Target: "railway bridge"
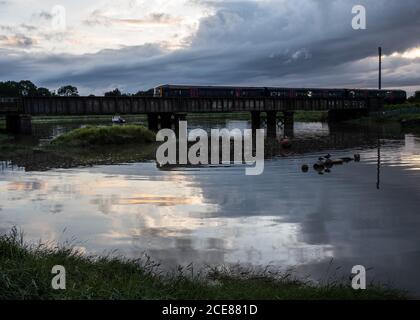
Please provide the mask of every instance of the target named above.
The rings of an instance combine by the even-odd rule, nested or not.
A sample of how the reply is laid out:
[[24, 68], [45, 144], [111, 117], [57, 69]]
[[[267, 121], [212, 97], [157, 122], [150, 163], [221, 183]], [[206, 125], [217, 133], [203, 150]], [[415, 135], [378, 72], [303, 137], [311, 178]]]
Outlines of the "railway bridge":
[[313, 98], [309, 97], [295, 98], [282, 98], [278, 97], [268, 98], [173, 98], [149, 97], [103, 97], [90, 96], [86, 97], [34, 97], [12, 98], [0, 98], [0, 115], [6, 115], [6, 130], [11, 133], [20, 134], [31, 134], [31, 116], [115, 115], [140, 114], [146, 114], [148, 118], [148, 125], [150, 129], [155, 130], [162, 128], [170, 128], [188, 113], [220, 113], [251, 112], [252, 129], [258, 129], [261, 124], [261, 113], [266, 113], [267, 121], [267, 135], [275, 135], [279, 118], [283, 122], [286, 132], [293, 132], [293, 116], [295, 111], [328, 111], [330, 119], [343, 119], [359, 117], [382, 108], [384, 102], [379, 98]]

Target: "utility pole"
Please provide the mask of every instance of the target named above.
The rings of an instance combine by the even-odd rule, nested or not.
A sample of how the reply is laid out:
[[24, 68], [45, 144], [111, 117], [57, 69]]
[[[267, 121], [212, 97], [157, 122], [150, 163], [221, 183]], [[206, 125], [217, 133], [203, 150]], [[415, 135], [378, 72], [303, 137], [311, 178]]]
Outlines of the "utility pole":
[[[377, 189], [380, 190], [380, 182], [381, 164], [381, 146], [380, 137], [378, 133], [378, 141], [377, 170]], [[380, 91], [382, 88], [382, 47], [378, 47], [379, 63], [379, 76], [378, 85]]]
[[379, 76], [378, 85], [380, 91], [382, 88], [382, 47], [380, 47], [378, 48], [379, 60]]

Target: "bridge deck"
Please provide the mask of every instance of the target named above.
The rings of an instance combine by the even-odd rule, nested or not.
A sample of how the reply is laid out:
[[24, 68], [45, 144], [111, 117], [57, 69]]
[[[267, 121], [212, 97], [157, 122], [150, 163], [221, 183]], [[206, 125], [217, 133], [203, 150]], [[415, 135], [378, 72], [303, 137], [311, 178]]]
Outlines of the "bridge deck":
[[202, 113], [225, 112], [268, 111], [301, 111], [366, 109], [373, 111], [380, 109], [382, 105], [381, 99], [332, 99], [300, 98], [293, 99], [289, 98], [163, 98], [141, 97], [47, 97], [26, 97], [20, 100], [8, 100], [4, 99], [0, 101], [0, 114], [15, 113], [33, 115], [96, 115], [158, 113]]

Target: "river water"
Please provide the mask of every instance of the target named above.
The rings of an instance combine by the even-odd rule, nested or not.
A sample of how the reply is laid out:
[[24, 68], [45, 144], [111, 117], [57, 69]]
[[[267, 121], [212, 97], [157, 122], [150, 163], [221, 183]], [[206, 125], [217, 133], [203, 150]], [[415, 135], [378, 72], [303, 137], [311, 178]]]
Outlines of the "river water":
[[[297, 276], [320, 281], [348, 276], [353, 265], [364, 265], [368, 270], [368, 282], [375, 281], [388, 284], [420, 296], [420, 136], [401, 133], [399, 127], [330, 126], [322, 123], [297, 123], [295, 129], [295, 151], [265, 160], [265, 172], [260, 176], [246, 176], [243, 166], [222, 167], [178, 168], [159, 170], [154, 162], [30, 172], [7, 161], [0, 162], [0, 233], [5, 233], [15, 226], [25, 231], [26, 240], [67, 242], [90, 254], [114, 253], [135, 259], [146, 254], [166, 268], [193, 263], [197, 265], [221, 265], [240, 264], [254, 267], [270, 265], [283, 269], [292, 268]], [[311, 168], [319, 157], [329, 152], [335, 157], [347, 157], [359, 152], [362, 161], [333, 167], [329, 173], [320, 174]], [[248, 121], [208, 121], [196, 120], [189, 123], [193, 127], [249, 127]], [[47, 137], [66, 130], [67, 126], [49, 125], [43, 135]], [[311, 169], [306, 174], [301, 171], [302, 164], [308, 164]]]

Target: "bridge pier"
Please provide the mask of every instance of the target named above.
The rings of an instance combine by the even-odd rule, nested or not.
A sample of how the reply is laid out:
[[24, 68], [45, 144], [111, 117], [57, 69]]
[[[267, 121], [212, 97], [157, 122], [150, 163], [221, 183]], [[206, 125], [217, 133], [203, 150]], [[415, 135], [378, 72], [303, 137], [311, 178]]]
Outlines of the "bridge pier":
[[267, 118], [267, 137], [274, 138], [277, 136], [277, 111], [268, 111], [266, 112]]
[[186, 121], [187, 114], [181, 113], [183, 114], [174, 114], [173, 119], [176, 133], [177, 132], [179, 131], [179, 122], [182, 121]]
[[175, 124], [175, 128], [177, 127], [180, 120], [184, 120], [186, 116], [185, 114], [162, 113], [161, 113], [149, 113], [147, 114], [148, 124], [148, 128], [153, 131], [157, 131], [160, 129], [172, 129]]
[[261, 125], [261, 112], [259, 111], [252, 111], [251, 114], [252, 131], [257, 131], [255, 130], [260, 129]]
[[171, 113], [161, 113], [159, 114], [160, 120], [160, 129], [172, 129], [173, 120], [172, 117], [173, 114]]
[[30, 115], [14, 114], [9, 114], [7, 115], [6, 116], [6, 132], [14, 134], [21, 134], [30, 135], [32, 132], [32, 128], [31, 117]]
[[148, 113], [147, 115], [148, 125], [148, 129], [154, 131], [158, 131], [159, 120], [158, 119], [158, 114], [156, 113]]
[[284, 132], [284, 136], [289, 138], [293, 137], [294, 133], [294, 112], [286, 111], [287, 112], [283, 112], [283, 116]]

